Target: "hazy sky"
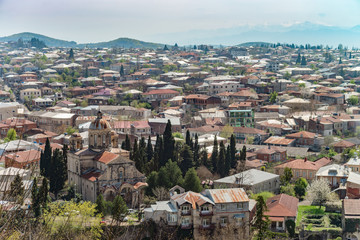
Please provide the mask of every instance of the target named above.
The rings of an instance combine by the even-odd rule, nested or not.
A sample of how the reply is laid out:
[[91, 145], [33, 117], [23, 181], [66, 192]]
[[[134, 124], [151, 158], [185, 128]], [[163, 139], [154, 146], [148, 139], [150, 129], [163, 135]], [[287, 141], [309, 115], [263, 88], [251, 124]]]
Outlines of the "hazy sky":
[[[210, 29], [235, 27], [240, 25], [289, 24], [306, 21], [337, 26], [352, 26], [360, 24], [360, 0], [217, 0], [90, 0], [0, 0], [0, 37], [20, 32], [33, 32], [67, 40], [73, 40], [81, 43], [86, 42], [108, 41], [120, 37], [130, 37], [145, 40], [149, 39], [154, 40], [157, 34], [180, 32], [197, 29]], [[161, 38], [157, 42], [163, 42]]]

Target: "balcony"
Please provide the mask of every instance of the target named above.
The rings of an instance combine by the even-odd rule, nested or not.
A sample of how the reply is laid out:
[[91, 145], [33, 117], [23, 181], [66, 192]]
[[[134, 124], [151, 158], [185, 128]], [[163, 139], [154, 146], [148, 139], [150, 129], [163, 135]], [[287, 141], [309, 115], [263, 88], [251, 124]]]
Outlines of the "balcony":
[[215, 224], [211, 223], [213, 224], [209, 224], [205, 225], [201, 224], [199, 227], [200, 230], [210, 230], [215, 228]]
[[191, 229], [192, 228], [192, 224], [181, 224], [181, 229]]
[[191, 211], [189, 210], [182, 210], [181, 212], [181, 216], [187, 216], [191, 215]]
[[200, 215], [201, 217], [206, 216], [213, 216], [213, 212], [211, 211], [200, 211]]

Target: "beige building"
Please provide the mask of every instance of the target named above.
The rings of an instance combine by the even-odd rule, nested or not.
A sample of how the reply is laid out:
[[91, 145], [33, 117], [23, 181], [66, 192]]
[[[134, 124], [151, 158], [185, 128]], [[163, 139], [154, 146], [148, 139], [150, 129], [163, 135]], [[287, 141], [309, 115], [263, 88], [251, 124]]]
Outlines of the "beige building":
[[25, 101], [26, 96], [28, 99], [41, 97], [41, 91], [40, 89], [28, 88], [30, 89], [25, 89], [20, 91], [20, 97], [21, 101]]
[[175, 191], [170, 191], [172, 195], [170, 201], [161, 201], [144, 210], [144, 214], [145, 220], [153, 220], [158, 223], [163, 220], [169, 226], [180, 226], [181, 229], [193, 229], [194, 239], [208, 239], [211, 233], [215, 239], [220, 239], [225, 236], [228, 239], [248, 239], [249, 235], [250, 217], [250, 213], [254, 207], [254, 203], [250, 201], [243, 188], [231, 188], [229, 189], [206, 189], [203, 193], [187, 192], [183, 192], [183, 188], [178, 195]]
[[116, 195], [121, 195], [124, 199], [128, 206], [134, 208], [142, 198], [144, 189], [147, 185], [145, 182], [145, 176], [136, 169], [135, 163], [128, 158], [128, 154], [124, 153], [118, 147], [118, 137], [116, 133], [112, 131], [109, 123], [103, 117], [100, 111], [97, 117], [91, 124], [89, 130], [89, 147], [84, 149], [82, 137], [78, 133], [74, 133], [70, 139], [70, 150], [68, 154], [68, 180], [70, 184], [74, 184], [77, 192], [81, 193], [84, 200], [95, 202], [98, 195], [102, 193], [107, 201], [112, 201]]

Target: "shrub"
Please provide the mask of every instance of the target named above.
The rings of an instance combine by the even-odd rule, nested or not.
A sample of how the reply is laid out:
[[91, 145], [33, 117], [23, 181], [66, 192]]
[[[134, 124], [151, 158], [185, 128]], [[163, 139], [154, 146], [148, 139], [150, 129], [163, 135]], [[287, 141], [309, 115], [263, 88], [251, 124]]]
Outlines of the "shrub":
[[311, 219], [319, 219], [323, 218], [324, 215], [314, 214], [308, 214], [306, 217], [306, 218]]
[[333, 214], [329, 214], [330, 224], [335, 225], [337, 227], [341, 227], [341, 215]]

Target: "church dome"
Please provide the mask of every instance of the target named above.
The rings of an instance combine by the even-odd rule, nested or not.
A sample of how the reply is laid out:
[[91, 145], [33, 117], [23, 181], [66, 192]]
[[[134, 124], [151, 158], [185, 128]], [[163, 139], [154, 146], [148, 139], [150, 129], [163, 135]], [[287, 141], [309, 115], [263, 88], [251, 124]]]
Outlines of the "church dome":
[[104, 129], [110, 130], [111, 128], [109, 122], [102, 118], [102, 113], [99, 111], [97, 115], [97, 117], [90, 125], [89, 129], [92, 130], [106, 130]]

